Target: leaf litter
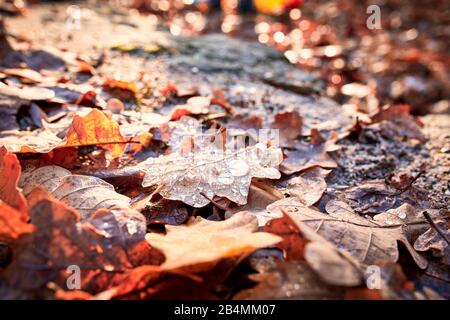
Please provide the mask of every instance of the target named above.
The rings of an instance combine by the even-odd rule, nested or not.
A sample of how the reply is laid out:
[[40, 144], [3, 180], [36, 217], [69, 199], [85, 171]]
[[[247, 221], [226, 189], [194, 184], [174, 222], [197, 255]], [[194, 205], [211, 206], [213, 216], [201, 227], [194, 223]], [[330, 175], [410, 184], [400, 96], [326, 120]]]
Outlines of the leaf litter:
[[[226, 299], [330, 298], [335, 299], [433, 299], [450, 297], [448, 282], [449, 256], [448, 189], [439, 191], [432, 180], [445, 181], [445, 138], [436, 139], [438, 147], [430, 145], [425, 132], [431, 128], [412, 115], [408, 104], [393, 104], [375, 109], [341, 106], [326, 96], [318, 78], [289, 64], [278, 52], [258, 44], [216, 35], [175, 38], [164, 32], [146, 40], [144, 51], [110, 44], [106, 39], [69, 38], [65, 51], [34, 44], [45, 37], [38, 28], [30, 45], [24, 46], [20, 37], [7, 37], [2, 20], [0, 27], [0, 111], [8, 110], [5, 128], [0, 133], [0, 247], [13, 251], [12, 259], [0, 258], [0, 297], [27, 299], [175, 299], [179, 298]], [[371, 97], [373, 88], [356, 82], [341, 86], [341, 93], [360, 101]], [[81, 290], [71, 291], [67, 286], [67, 266], [78, 265], [82, 271]], [[367, 268], [376, 266], [382, 271], [379, 289], [366, 288]], [[57, 37], [66, 32], [56, 16], [47, 26], [56, 32], [44, 35], [54, 47]], [[98, 25], [111, 35], [113, 29], [106, 13], [98, 13]], [[140, 33], [127, 27], [115, 35], [130, 40]], [[98, 40], [103, 52], [85, 46]], [[254, 283], [252, 287], [243, 287], [235, 277]], [[22, 23], [12, 19], [13, 31]], [[340, 52], [339, 46], [325, 50]], [[254, 272], [245, 271], [244, 265], [249, 265]], [[77, 40], [81, 50], [73, 50]]]

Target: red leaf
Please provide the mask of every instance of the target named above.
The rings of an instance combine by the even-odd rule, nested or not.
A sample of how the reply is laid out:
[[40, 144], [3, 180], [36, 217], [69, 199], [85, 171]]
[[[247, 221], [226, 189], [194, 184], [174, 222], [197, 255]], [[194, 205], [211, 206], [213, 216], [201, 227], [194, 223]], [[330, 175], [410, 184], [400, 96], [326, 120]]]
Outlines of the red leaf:
[[21, 171], [21, 167], [19, 162], [15, 154], [8, 152], [5, 147], [0, 147], [0, 200], [17, 210], [20, 216], [22, 221], [26, 222], [28, 220], [27, 209], [27, 203], [25, 198], [17, 186]]

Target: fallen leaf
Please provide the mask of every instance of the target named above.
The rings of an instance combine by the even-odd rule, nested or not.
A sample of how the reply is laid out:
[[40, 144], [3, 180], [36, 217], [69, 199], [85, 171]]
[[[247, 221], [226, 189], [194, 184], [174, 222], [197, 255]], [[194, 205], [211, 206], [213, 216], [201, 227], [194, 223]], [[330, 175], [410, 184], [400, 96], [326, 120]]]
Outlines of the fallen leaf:
[[272, 128], [280, 130], [279, 135], [281, 146], [285, 147], [292, 146], [296, 138], [301, 135], [302, 131], [303, 124], [303, 120], [299, 113], [295, 111], [280, 112], [276, 114], [273, 121], [271, 125]]
[[388, 185], [383, 181], [375, 181], [362, 182], [360, 185], [345, 188], [337, 190], [331, 201], [344, 202], [352, 208], [357, 213], [361, 215], [369, 214], [367, 215], [379, 214], [398, 207], [403, 204], [407, 203], [418, 209], [425, 209], [429, 208], [429, 203], [426, 194], [421, 190], [417, 189], [412, 186], [408, 190], [400, 191]]
[[381, 261], [387, 261], [396, 262], [399, 257], [398, 247], [397, 242], [401, 242], [406, 247], [416, 263], [422, 269], [426, 268], [427, 262], [421, 255], [416, 252], [409, 242], [406, 236], [406, 232], [403, 225], [394, 225], [388, 226], [380, 225], [375, 222], [365, 219], [343, 207], [340, 209], [333, 210], [333, 215], [328, 215], [312, 209], [303, 206], [299, 200], [295, 198], [287, 198], [276, 202], [268, 206], [267, 211], [278, 211], [282, 210], [291, 213], [292, 220], [303, 222], [332, 243], [351, 254], [357, 260], [367, 265], [371, 265]]
[[306, 206], [311, 206], [318, 202], [327, 188], [327, 184], [325, 179], [332, 170], [326, 170], [319, 167], [314, 167], [304, 171], [300, 174], [289, 178], [277, 184], [280, 189], [279, 190], [291, 196], [296, 197]]
[[261, 273], [249, 276], [251, 280], [257, 283], [255, 287], [241, 291], [234, 296], [233, 299], [240, 300], [246, 299], [254, 300], [277, 299], [342, 299], [344, 288], [329, 285], [325, 282], [311, 269], [306, 262], [280, 262]]
[[12, 76], [22, 78], [28, 82], [29, 83], [40, 83], [44, 81], [44, 77], [38, 72], [34, 70], [30, 69], [24, 69], [9, 68], [5, 69], [0, 69], [0, 72], [5, 74], [9, 76]]
[[211, 103], [211, 97], [195, 96], [197, 97], [192, 97], [188, 99], [185, 105], [179, 105], [174, 108], [169, 116], [169, 120], [175, 121], [180, 119], [184, 116], [196, 115], [209, 114], [209, 107]]
[[[435, 256], [443, 258], [443, 262], [450, 266], [450, 232], [449, 228], [448, 221], [441, 219], [436, 219], [434, 222], [436, 227], [432, 227], [423, 234], [419, 236], [416, 240], [414, 244], [414, 248], [418, 251], [423, 252], [430, 250]], [[438, 227], [439, 231], [435, 229]]]
[[121, 135], [119, 125], [112, 120], [109, 120], [104, 113], [96, 109], [94, 109], [85, 117], [74, 116], [72, 124], [66, 136], [67, 140], [63, 147], [75, 147], [89, 145], [99, 145], [103, 148], [111, 151], [114, 156], [120, 156], [124, 151], [126, 147], [126, 143], [128, 140]]
[[283, 161], [280, 167], [280, 171], [287, 175], [302, 171], [317, 166], [329, 169], [336, 168], [337, 164], [328, 154], [327, 152], [336, 151], [338, 147], [334, 143], [334, 142], [330, 140], [322, 144], [312, 144], [305, 142], [300, 142], [295, 145], [295, 150], [290, 150], [284, 151], [287, 157]]
[[14, 97], [25, 100], [47, 100], [51, 99], [55, 97], [55, 92], [49, 89], [41, 87], [24, 86], [20, 87], [17, 86], [7, 85], [0, 81], [0, 94], [8, 96]]
[[29, 132], [13, 132], [0, 135], [0, 144], [3, 144], [10, 152], [25, 153], [47, 153], [56, 148], [78, 147], [82, 146], [97, 145], [112, 152], [112, 155], [118, 157], [124, 152], [127, 142], [131, 142], [131, 140], [121, 135], [119, 126], [114, 120], [109, 120], [103, 112], [94, 108], [84, 117], [74, 115], [72, 122], [64, 139], [59, 138], [55, 133], [47, 129], [42, 129]]
[[45, 166], [23, 172], [20, 182], [24, 193], [27, 197], [36, 187], [42, 188], [54, 197], [79, 211], [83, 219], [90, 217], [96, 210], [104, 208], [128, 208], [130, 199], [127, 197], [116, 192], [113, 186], [99, 178], [82, 175], [72, 175], [70, 171], [58, 166]]
[[[282, 239], [274, 235], [257, 231], [258, 225], [256, 218], [242, 213], [238, 213], [228, 219], [220, 222], [209, 221], [199, 217], [190, 220], [187, 224], [179, 226], [166, 226], [167, 234], [163, 235], [152, 233], [146, 234], [146, 240], [151, 246], [157, 248], [165, 255], [166, 261], [160, 266], [167, 270], [171, 269], [186, 268], [190, 270], [199, 268], [204, 269], [208, 265], [214, 264], [218, 261], [223, 259], [235, 257], [244, 257], [257, 249], [274, 245]], [[185, 239], [189, 239], [188, 243]]]
[[96, 299], [103, 300], [138, 299], [142, 300], [147, 299], [162, 300], [183, 299], [181, 300], [203, 299], [211, 299], [215, 296], [211, 292], [218, 283], [206, 282], [203, 278], [180, 272], [171, 270], [163, 270], [157, 266], [141, 266], [132, 270], [120, 284], [106, 291], [102, 292], [95, 296]]
[[132, 93], [135, 94], [139, 93], [139, 90], [135, 84], [130, 82], [112, 79], [107, 79], [103, 82], [103, 86], [109, 89], [117, 89], [127, 91]]
[[12, 242], [17, 240], [21, 235], [33, 232], [34, 229], [32, 225], [27, 223], [23, 221], [21, 217], [21, 213], [0, 200], [0, 241], [8, 243]]
[[[136, 239], [129, 241], [127, 237], [121, 237], [122, 233], [116, 230], [123, 230], [112, 215], [108, 221], [108, 225], [103, 229], [98, 229], [89, 223], [82, 223], [77, 212], [49, 196], [41, 190], [37, 189], [29, 196], [30, 206], [30, 216], [35, 229], [33, 233], [20, 238], [17, 244], [17, 251], [12, 262], [0, 275], [2, 282], [17, 291], [17, 298], [43, 298], [47, 295], [46, 284], [51, 281], [63, 288], [67, 288], [67, 279], [70, 274], [66, 271], [69, 266], [78, 266], [81, 270], [82, 289], [92, 293], [96, 293], [107, 289], [124, 277], [122, 273], [140, 264], [146, 264], [157, 263], [161, 258], [159, 253], [155, 256], [153, 250], [141, 240]], [[139, 255], [134, 255], [132, 251], [138, 249]]]
[[360, 83], [354, 83], [356, 82], [352, 83], [349, 83], [342, 86], [341, 91], [344, 95], [354, 96], [359, 98], [363, 98], [372, 93], [372, 89], [368, 86]]
[[362, 270], [356, 261], [344, 251], [342, 251], [329, 242], [304, 223], [300, 221], [289, 212], [284, 213], [283, 217], [270, 221], [263, 230], [282, 236], [283, 241], [276, 245], [284, 251], [288, 260], [305, 260], [308, 264], [324, 282], [331, 285], [348, 286], [356, 286], [362, 283]]
[[4, 147], [0, 147], [0, 200], [18, 211], [19, 217], [24, 223], [28, 220], [28, 216], [27, 211], [28, 211], [26, 199], [18, 188], [18, 183], [21, 172], [21, 167], [18, 159], [13, 153], [9, 153]]
[[237, 151], [228, 149], [222, 152], [214, 146], [202, 148], [188, 156], [183, 156], [177, 153], [161, 156], [157, 158], [151, 158], [143, 162], [139, 166], [145, 173], [142, 187], [158, 186], [158, 193], [165, 198], [173, 200], [179, 200], [194, 207], [202, 207], [208, 204], [214, 196], [225, 197], [234, 202], [242, 205], [246, 203], [250, 184], [252, 178], [263, 178], [276, 179], [281, 176], [277, 168], [281, 160], [281, 153], [279, 149], [274, 147], [267, 147], [263, 142], [251, 147], [243, 148]]
[[411, 112], [411, 108], [409, 105], [405, 104], [401, 104], [399, 105], [391, 105], [381, 109], [381, 110], [371, 117], [372, 121], [375, 122], [380, 122], [386, 120], [394, 120], [399, 117], [407, 118], [409, 117]]
[[265, 225], [269, 220], [273, 219], [272, 215], [267, 216], [267, 211], [265, 210], [268, 205], [284, 197], [282, 193], [269, 183], [268, 181], [256, 179], [253, 179], [249, 189], [249, 193], [248, 197], [247, 202], [244, 206], [239, 206], [227, 209], [225, 213], [225, 217], [227, 218], [238, 212], [243, 211], [250, 215], [254, 215], [258, 220], [258, 225], [261, 227]]

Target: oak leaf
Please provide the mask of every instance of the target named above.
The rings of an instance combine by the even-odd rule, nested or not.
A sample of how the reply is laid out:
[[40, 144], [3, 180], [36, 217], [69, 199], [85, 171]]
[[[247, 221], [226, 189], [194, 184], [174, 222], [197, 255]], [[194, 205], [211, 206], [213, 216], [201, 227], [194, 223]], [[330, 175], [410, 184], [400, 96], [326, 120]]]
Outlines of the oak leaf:
[[18, 183], [21, 171], [21, 167], [16, 155], [7, 151], [5, 147], [0, 147], [0, 200], [17, 210], [20, 217], [25, 223], [28, 220], [26, 199], [18, 188]]
[[339, 147], [334, 143], [336, 139], [332, 138], [321, 144], [315, 144], [302, 141], [295, 145], [295, 150], [289, 150], [285, 151], [286, 157], [283, 161], [280, 167], [280, 171], [287, 175], [302, 171], [314, 167], [320, 167], [328, 169], [336, 168], [338, 165], [328, 154], [328, 152], [336, 151]]
[[34, 229], [32, 225], [25, 222], [21, 219], [21, 215], [18, 211], [11, 207], [7, 204], [0, 200], [0, 241], [8, 243], [12, 242], [18, 239], [23, 234], [31, 233]]
[[320, 200], [327, 187], [325, 179], [331, 171], [323, 169], [320, 167], [314, 167], [304, 171], [300, 174], [293, 176], [291, 176], [285, 180], [277, 184], [279, 190], [291, 196], [295, 196], [306, 206], [311, 206]]
[[276, 245], [284, 251], [287, 259], [305, 261], [324, 282], [331, 285], [348, 286], [355, 286], [361, 284], [362, 280], [362, 269], [357, 262], [347, 252], [337, 248], [336, 246], [317, 233], [305, 223], [299, 220], [290, 212], [283, 211], [283, 217], [270, 221], [263, 230], [282, 236], [283, 241]]
[[179, 200], [194, 207], [202, 207], [208, 204], [214, 196], [225, 197], [234, 202], [242, 205], [246, 203], [250, 184], [252, 178], [263, 178], [276, 179], [280, 177], [278, 166], [281, 161], [281, 150], [274, 147], [267, 147], [264, 143], [259, 143], [254, 146], [240, 149], [236, 151], [229, 149], [222, 152], [216, 147], [204, 147], [195, 152], [189, 153], [184, 156], [179, 153], [174, 153], [156, 158], [151, 158], [143, 162], [139, 166], [145, 173], [143, 187], [158, 186], [158, 191], [163, 197], [173, 200]]
[[281, 240], [279, 237], [268, 233], [258, 232], [258, 224], [256, 218], [243, 213], [239, 213], [226, 220], [219, 222], [209, 221], [199, 217], [190, 220], [187, 224], [179, 226], [166, 226], [167, 234], [163, 235], [152, 233], [146, 235], [147, 242], [152, 246], [162, 251], [166, 258], [165, 262], [160, 266], [166, 269], [186, 268], [190, 270], [198, 268], [203, 269], [205, 265], [212, 264], [223, 259], [237, 257], [243, 257], [251, 253], [257, 249], [274, 245]]
[[5, 133], [0, 136], [0, 141], [10, 152], [27, 153], [47, 153], [56, 148], [78, 147], [82, 146], [97, 145], [103, 148], [111, 151], [113, 156], [118, 157], [123, 153], [126, 147], [126, 143], [132, 141], [122, 136], [119, 126], [115, 121], [109, 120], [103, 112], [94, 108], [86, 116], [82, 117], [75, 115], [69, 128], [65, 139], [59, 138], [54, 132], [47, 130], [36, 130], [31, 132]]
[[72, 124], [66, 136], [67, 140], [63, 147], [74, 147], [100, 144], [102, 148], [110, 150], [114, 156], [120, 156], [124, 151], [126, 147], [126, 143], [128, 140], [121, 135], [119, 126], [116, 122], [109, 120], [103, 112], [96, 109], [94, 109], [85, 117], [74, 116]]
[[38, 187], [42, 188], [54, 197], [71, 206], [79, 211], [83, 219], [87, 218], [99, 209], [120, 208], [128, 208], [130, 199], [127, 197], [116, 192], [113, 186], [101, 179], [95, 177], [82, 175], [72, 175], [70, 171], [57, 166], [46, 166], [35, 169], [30, 169], [23, 172], [20, 182], [25, 195], [29, 195], [34, 189]]
[[303, 206], [299, 200], [294, 198], [287, 198], [276, 202], [268, 206], [268, 211], [273, 211], [278, 212], [281, 210], [288, 212], [293, 219], [304, 223], [315, 230], [319, 234], [340, 248], [347, 251], [356, 259], [362, 263], [369, 265], [382, 261], [387, 261], [396, 262], [399, 257], [398, 247], [397, 242], [401, 242], [407, 249], [418, 266], [424, 270], [427, 264], [425, 259], [418, 253], [414, 249], [408, 241], [406, 232], [403, 225], [397, 225], [385, 226], [361, 217], [343, 207], [332, 215], [328, 215], [312, 209]]
[[[0, 275], [1, 281], [9, 287], [15, 289], [18, 298], [43, 298], [47, 293], [46, 287], [51, 280], [61, 287], [67, 288], [67, 267], [75, 265], [81, 269], [82, 289], [93, 294], [107, 289], [123, 278], [123, 273], [139, 265], [160, 263], [162, 259], [161, 254], [150, 248], [143, 239], [144, 233], [139, 231], [140, 237], [135, 237], [124, 232], [115, 215], [104, 212], [99, 213], [98, 222], [99, 228], [88, 222], [81, 222], [79, 214], [73, 209], [49, 196], [41, 189], [37, 189], [29, 196], [30, 208], [30, 216], [35, 229], [33, 233], [21, 237], [16, 245], [17, 249], [13, 261]], [[145, 221], [143, 225], [145, 232]]]

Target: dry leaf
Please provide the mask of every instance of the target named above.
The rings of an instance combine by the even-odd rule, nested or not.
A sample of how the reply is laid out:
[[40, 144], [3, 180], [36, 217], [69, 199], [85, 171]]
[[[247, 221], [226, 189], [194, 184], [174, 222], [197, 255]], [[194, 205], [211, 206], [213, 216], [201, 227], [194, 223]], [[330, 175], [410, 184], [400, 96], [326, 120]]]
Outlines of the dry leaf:
[[139, 93], [139, 90], [135, 84], [130, 82], [112, 79], [107, 79], [103, 82], [103, 86], [109, 89], [117, 89], [131, 92], [131, 93], [135, 94]]
[[17, 244], [18, 248], [13, 261], [0, 276], [3, 283], [16, 290], [19, 296], [14, 298], [44, 298], [46, 293], [45, 287], [49, 281], [53, 281], [62, 287], [67, 288], [66, 278], [70, 275], [66, 271], [68, 266], [74, 265], [79, 266], [81, 270], [82, 289], [91, 292], [97, 292], [107, 289], [117, 281], [123, 278], [123, 272], [141, 264], [149, 264], [162, 261], [160, 254], [155, 255], [153, 250], [143, 241], [136, 238], [130, 239], [121, 232], [121, 226], [112, 215], [107, 221], [107, 226], [102, 225], [102, 229], [98, 229], [89, 223], [82, 223], [77, 212], [49, 196], [41, 190], [37, 189], [29, 196], [30, 206], [30, 216], [35, 227], [35, 232], [21, 238]]
[[295, 145], [295, 150], [291, 150], [285, 151], [287, 157], [283, 161], [280, 167], [280, 171], [287, 175], [302, 171], [317, 166], [330, 169], [337, 167], [337, 163], [326, 153], [338, 150], [338, 146], [334, 144], [334, 140], [329, 140], [322, 144], [312, 144], [304, 142], [300, 142]]
[[281, 262], [260, 273], [250, 276], [251, 280], [257, 282], [256, 286], [250, 289], [243, 290], [232, 298], [239, 300], [244, 299], [258, 300], [271, 299], [338, 299], [343, 297], [343, 288], [332, 286], [327, 284], [310, 268], [306, 262]]
[[209, 107], [211, 103], [211, 97], [195, 96], [197, 97], [192, 97], [188, 99], [185, 105], [179, 105], [174, 108], [168, 118], [171, 120], [178, 120], [185, 116], [196, 115], [209, 114]]
[[38, 187], [42, 188], [54, 197], [71, 206], [79, 211], [83, 219], [85, 219], [94, 213], [96, 210], [104, 208], [128, 208], [130, 199], [127, 197], [116, 192], [113, 186], [99, 178], [82, 175], [72, 175], [70, 171], [57, 166], [46, 166], [41, 168], [27, 170], [22, 175], [20, 182], [25, 195], [29, 195], [34, 189]]
[[340, 248], [347, 251], [356, 259], [364, 264], [371, 265], [381, 261], [386, 261], [397, 262], [399, 255], [397, 242], [403, 243], [420, 268], [424, 269], [427, 264], [426, 260], [416, 252], [407, 239], [403, 225], [383, 226], [359, 216], [343, 208], [339, 212], [335, 210], [333, 216], [322, 213], [304, 206], [296, 198], [287, 198], [279, 201], [268, 206], [268, 211], [278, 211], [282, 210], [290, 213], [293, 220], [303, 222], [315, 230], [319, 234]]
[[66, 136], [67, 140], [64, 147], [75, 147], [89, 145], [99, 145], [103, 148], [111, 151], [114, 156], [120, 156], [124, 151], [128, 140], [121, 135], [119, 125], [112, 120], [109, 120], [103, 112], [96, 109], [94, 109], [85, 117], [74, 116], [72, 124]]
[[69, 128], [65, 140], [61, 139], [54, 133], [47, 129], [37, 130], [30, 132], [15, 132], [11, 134], [6, 133], [0, 137], [0, 144], [3, 144], [6, 148], [12, 152], [29, 153], [47, 153], [56, 148], [76, 147], [92, 145], [98, 145], [103, 148], [111, 151], [114, 156], [120, 156], [126, 148], [126, 144], [131, 139], [124, 138], [120, 132], [119, 125], [112, 120], [109, 120], [103, 112], [93, 108], [86, 116], [82, 117], [75, 115]]
[[211, 293], [217, 283], [206, 282], [203, 278], [177, 271], [169, 270], [164, 270], [156, 266], [142, 266], [133, 269], [119, 285], [106, 291], [99, 293], [95, 298], [101, 300], [117, 300], [122, 299], [126, 300], [135, 299], [171, 300], [175, 299], [186, 300], [196, 299], [200, 300], [211, 299], [215, 297]]
[[337, 201], [338, 203], [344, 202], [353, 209], [352, 210], [361, 215], [368, 215], [379, 214], [398, 207], [405, 203], [407, 203], [418, 209], [425, 209], [429, 208], [429, 204], [428, 199], [424, 191], [417, 189], [412, 186], [406, 190], [400, 191], [388, 185], [383, 181], [370, 181], [368, 182], [364, 182], [359, 185], [345, 188], [337, 190], [329, 202]]
[[279, 190], [289, 195], [297, 197], [305, 206], [311, 206], [320, 200], [327, 187], [325, 179], [332, 170], [326, 170], [319, 167], [314, 167], [304, 171], [298, 175], [289, 178], [281, 182], [276, 185], [282, 188]]
[[9, 76], [12, 76], [22, 78], [28, 82], [31, 83], [40, 83], [44, 81], [44, 77], [38, 72], [31, 69], [21, 69], [9, 68], [7, 69], [0, 69], [0, 72], [5, 74]]
[[199, 217], [190, 220], [187, 224], [179, 226], [166, 226], [167, 234], [163, 235], [151, 233], [147, 234], [146, 239], [150, 245], [162, 251], [166, 258], [165, 262], [161, 265], [162, 268], [167, 269], [183, 268], [194, 269], [198, 267], [202, 269], [204, 265], [213, 264], [220, 260], [235, 257], [244, 257], [257, 249], [271, 246], [282, 240], [274, 235], [257, 231], [258, 225], [256, 218], [242, 213], [238, 213], [228, 219], [220, 222], [209, 221]]
[[299, 220], [290, 212], [285, 212], [282, 218], [270, 221], [263, 230], [279, 235], [283, 237], [283, 241], [276, 245], [284, 250], [288, 260], [304, 260], [317, 274], [324, 282], [331, 285], [346, 286], [356, 286], [362, 283], [362, 270], [359, 265], [346, 251], [342, 251], [329, 242], [304, 223]]
[[431, 250], [434, 255], [443, 258], [443, 262], [450, 266], [450, 245], [448, 241], [450, 240], [450, 232], [449, 228], [448, 221], [441, 219], [434, 219], [435, 227], [439, 229], [439, 233], [435, 228], [432, 227], [423, 234], [419, 236], [416, 240], [414, 244], [414, 248], [418, 251], [422, 252], [426, 251]]
[[16, 155], [8, 152], [5, 147], [0, 147], [0, 200], [18, 211], [19, 217], [22, 221], [26, 222], [28, 219], [26, 200], [21, 191], [19, 190], [17, 185], [20, 177], [21, 167]]
[[296, 138], [301, 135], [302, 132], [303, 120], [299, 113], [295, 111], [291, 111], [289, 112], [281, 112], [276, 114], [272, 123], [271, 127], [275, 129], [280, 129], [279, 134], [281, 146], [286, 147], [293, 146]]
[[49, 89], [41, 87], [37, 87], [27, 86], [20, 87], [9, 85], [7, 85], [0, 81], [0, 94], [8, 96], [14, 97], [25, 100], [47, 100], [51, 99], [55, 97], [55, 92]]
[[0, 200], [0, 242], [2, 241], [7, 243], [12, 242], [18, 239], [23, 234], [31, 233], [34, 229], [32, 225], [25, 222], [21, 219], [21, 213]]

